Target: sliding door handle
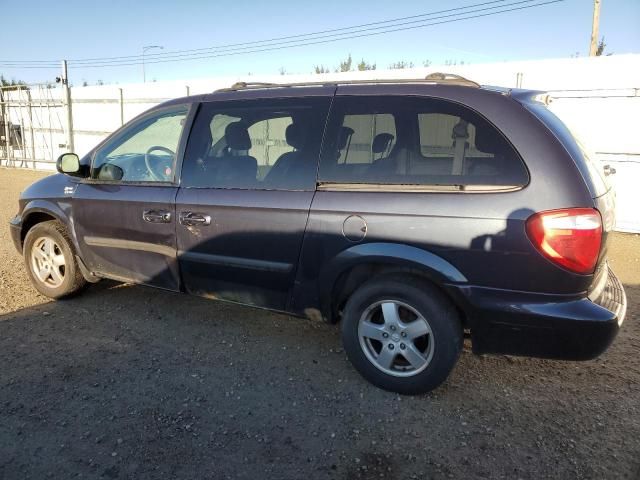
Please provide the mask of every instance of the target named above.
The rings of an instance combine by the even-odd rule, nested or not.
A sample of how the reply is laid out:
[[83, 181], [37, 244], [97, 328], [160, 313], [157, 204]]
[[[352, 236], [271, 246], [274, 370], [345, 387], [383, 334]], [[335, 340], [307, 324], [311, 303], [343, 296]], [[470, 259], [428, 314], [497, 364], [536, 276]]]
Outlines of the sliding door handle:
[[171, 223], [171, 213], [167, 211], [163, 210], [144, 210], [142, 217], [144, 221], [151, 223]]
[[200, 213], [190, 212], [181, 212], [179, 220], [182, 225], [189, 226], [203, 226], [210, 225], [211, 221], [210, 215]]

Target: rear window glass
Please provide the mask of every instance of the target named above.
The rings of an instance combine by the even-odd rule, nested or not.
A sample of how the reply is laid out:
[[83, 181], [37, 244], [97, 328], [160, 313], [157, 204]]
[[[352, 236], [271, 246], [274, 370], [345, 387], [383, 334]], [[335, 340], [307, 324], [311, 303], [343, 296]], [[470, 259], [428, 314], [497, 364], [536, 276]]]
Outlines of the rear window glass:
[[358, 183], [424, 185], [483, 185], [500, 187], [523, 186], [528, 182], [528, 174], [519, 156], [502, 135], [484, 119], [473, 111], [454, 103], [435, 99], [420, 98], [362, 97], [338, 97], [335, 101], [322, 160], [319, 178], [322, 183]]

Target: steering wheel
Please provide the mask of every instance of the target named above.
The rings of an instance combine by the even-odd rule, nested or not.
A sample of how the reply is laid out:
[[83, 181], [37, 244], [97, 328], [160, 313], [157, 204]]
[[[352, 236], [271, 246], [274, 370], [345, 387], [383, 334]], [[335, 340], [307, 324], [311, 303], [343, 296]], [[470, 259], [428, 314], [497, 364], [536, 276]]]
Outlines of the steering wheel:
[[[156, 181], [166, 181], [171, 172], [168, 175], [166, 172], [160, 173], [153, 169], [151, 159], [151, 152], [157, 151], [161, 151], [169, 154], [173, 158], [175, 158], [175, 152], [174, 152], [167, 148], [162, 146], [152, 146], [145, 152], [144, 158], [145, 166], [150, 176]], [[163, 167], [170, 169], [170, 165], [168, 165]]]

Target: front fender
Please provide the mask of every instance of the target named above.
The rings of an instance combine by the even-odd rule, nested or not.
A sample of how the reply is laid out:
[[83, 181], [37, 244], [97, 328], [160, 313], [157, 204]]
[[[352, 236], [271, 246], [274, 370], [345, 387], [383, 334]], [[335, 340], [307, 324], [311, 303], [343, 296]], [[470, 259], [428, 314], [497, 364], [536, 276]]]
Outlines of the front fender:
[[32, 221], [33, 215], [44, 214], [52, 217], [64, 224], [78, 252], [78, 246], [71, 216], [71, 208], [70, 199], [64, 199], [64, 201], [59, 202], [48, 199], [35, 199], [27, 201], [20, 215], [21, 219], [20, 223], [21, 235], [22, 240], [26, 234], [26, 229], [30, 228], [35, 223]]
[[355, 245], [342, 251], [323, 267], [319, 276], [320, 298], [324, 315], [330, 312], [331, 297], [334, 286], [341, 275], [357, 265], [368, 264], [383, 264], [404, 269], [409, 269], [418, 271], [438, 285], [457, 283], [455, 284], [467, 283], [467, 278], [455, 267], [450, 263], [437, 255], [422, 249], [404, 244], [375, 242]]

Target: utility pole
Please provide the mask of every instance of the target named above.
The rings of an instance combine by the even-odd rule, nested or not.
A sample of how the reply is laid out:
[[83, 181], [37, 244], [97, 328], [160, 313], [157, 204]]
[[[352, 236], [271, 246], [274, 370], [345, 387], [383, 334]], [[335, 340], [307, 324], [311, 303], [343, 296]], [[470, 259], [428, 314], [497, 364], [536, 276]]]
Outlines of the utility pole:
[[599, 27], [599, 20], [600, 14], [601, 0], [594, 0], [594, 6], [592, 27], [591, 40], [590, 45], [589, 56], [596, 56], [597, 49], [598, 45]]
[[67, 60], [62, 60], [62, 74], [61, 81], [64, 93], [64, 100], [67, 116], [67, 151], [72, 152], [74, 151], [73, 124], [71, 94], [68, 78], [68, 73]]

